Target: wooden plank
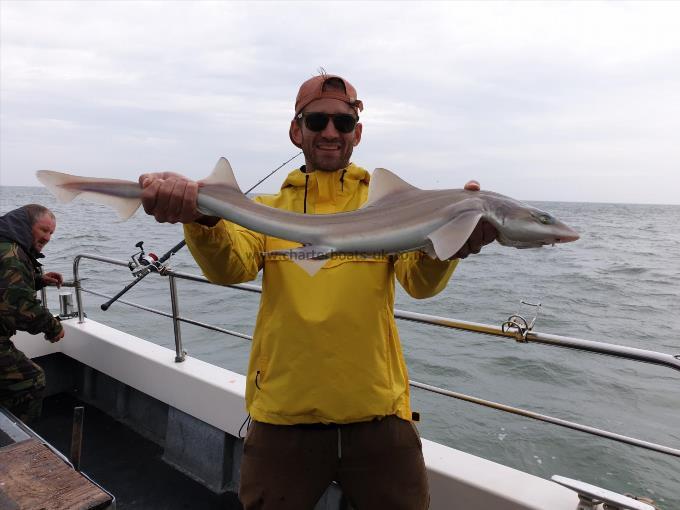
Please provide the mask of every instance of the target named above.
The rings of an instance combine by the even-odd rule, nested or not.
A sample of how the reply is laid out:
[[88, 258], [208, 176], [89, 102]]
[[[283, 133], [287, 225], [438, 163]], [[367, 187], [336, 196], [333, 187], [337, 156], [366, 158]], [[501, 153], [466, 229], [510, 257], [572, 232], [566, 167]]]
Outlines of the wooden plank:
[[24, 441], [0, 448], [0, 508], [15, 510], [92, 510], [105, 507], [112, 499], [109, 495], [67, 464], [56, 454], [36, 438]]

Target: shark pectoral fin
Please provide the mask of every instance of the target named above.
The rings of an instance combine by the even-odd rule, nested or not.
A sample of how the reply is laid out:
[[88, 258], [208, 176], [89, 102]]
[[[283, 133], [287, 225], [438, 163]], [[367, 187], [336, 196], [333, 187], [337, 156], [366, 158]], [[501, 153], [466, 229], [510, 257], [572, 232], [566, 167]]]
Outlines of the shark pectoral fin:
[[455, 255], [458, 251], [466, 242], [482, 216], [482, 213], [475, 211], [467, 211], [458, 215], [447, 223], [428, 235], [433, 247], [435, 253], [440, 260], [446, 260]]

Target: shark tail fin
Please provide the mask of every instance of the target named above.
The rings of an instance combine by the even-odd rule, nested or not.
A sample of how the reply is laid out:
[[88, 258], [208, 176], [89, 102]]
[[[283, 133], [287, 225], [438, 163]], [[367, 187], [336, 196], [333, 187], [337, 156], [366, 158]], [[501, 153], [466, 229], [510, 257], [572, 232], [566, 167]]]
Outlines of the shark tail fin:
[[36, 174], [39, 181], [56, 197], [59, 202], [67, 203], [78, 197], [90, 202], [101, 204], [112, 208], [116, 210], [120, 218], [125, 220], [132, 216], [141, 204], [141, 198], [134, 198], [109, 195], [92, 191], [87, 191], [82, 187], [88, 183], [100, 181], [112, 181], [108, 179], [86, 178], [49, 170], [39, 170]]
[[210, 175], [201, 181], [202, 185], [213, 186], [213, 185], [220, 186], [225, 186], [241, 191], [235, 177], [231, 166], [227, 159], [223, 157], [221, 157]]
[[63, 186], [76, 181], [76, 177], [64, 173], [48, 170], [40, 170], [35, 173], [38, 179], [57, 199], [60, 203], [66, 203], [70, 202], [76, 197], [81, 194], [81, 191], [77, 189], [70, 189]]

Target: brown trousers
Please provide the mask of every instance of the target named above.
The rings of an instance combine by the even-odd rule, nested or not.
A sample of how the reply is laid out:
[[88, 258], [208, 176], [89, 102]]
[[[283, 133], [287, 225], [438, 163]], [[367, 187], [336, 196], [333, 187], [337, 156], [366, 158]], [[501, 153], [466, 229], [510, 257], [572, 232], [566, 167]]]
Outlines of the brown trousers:
[[253, 421], [245, 439], [241, 470], [239, 497], [245, 510], [311, 510], [333, 480], [341, 486], [344, 495], [355, 510], [426, 510], [429, 504], [428, 483], [419, 435], [413, 424], [393, 415], [383, 419], [343, 425], [273, 425]]

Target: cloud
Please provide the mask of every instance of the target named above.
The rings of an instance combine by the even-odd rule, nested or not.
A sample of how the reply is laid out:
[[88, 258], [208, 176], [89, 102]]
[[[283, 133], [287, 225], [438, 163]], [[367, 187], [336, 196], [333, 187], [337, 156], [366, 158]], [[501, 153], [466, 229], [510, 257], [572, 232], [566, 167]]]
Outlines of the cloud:
[[[196, 178], [205, 176], [221, 154], [230, 158], [241, 183], [253, 182], [296, 152], [286, 136], [298, 85], [323, 65], [329, 72], [346, 75], [356, 86], [367, 107], [363, 113], [364, 137], [354, 156], [365, 167], [389, 166], [409, 181], [423, 187], [457, 187], [473, 176], [490, 188], [525, 199], [623, 201], [676, 203], [680, 182], [674, 138], [680, 130], [680, 33], [676, 27], [680, 4], [665, 2], [392, 2], [260, 2], [49, 2], [3, 2], [1, 11], [0, 116], [1, 127], [0, 182], [4, 185], [37, 185], [32, 173], [39, 167], [133, 179], [140, 171], [174, 169]], [[261, 188], [264, 192], [277, 190], [280, 177], [275, 177]], [[626, 175], [650, 177], [626, 184]]]

